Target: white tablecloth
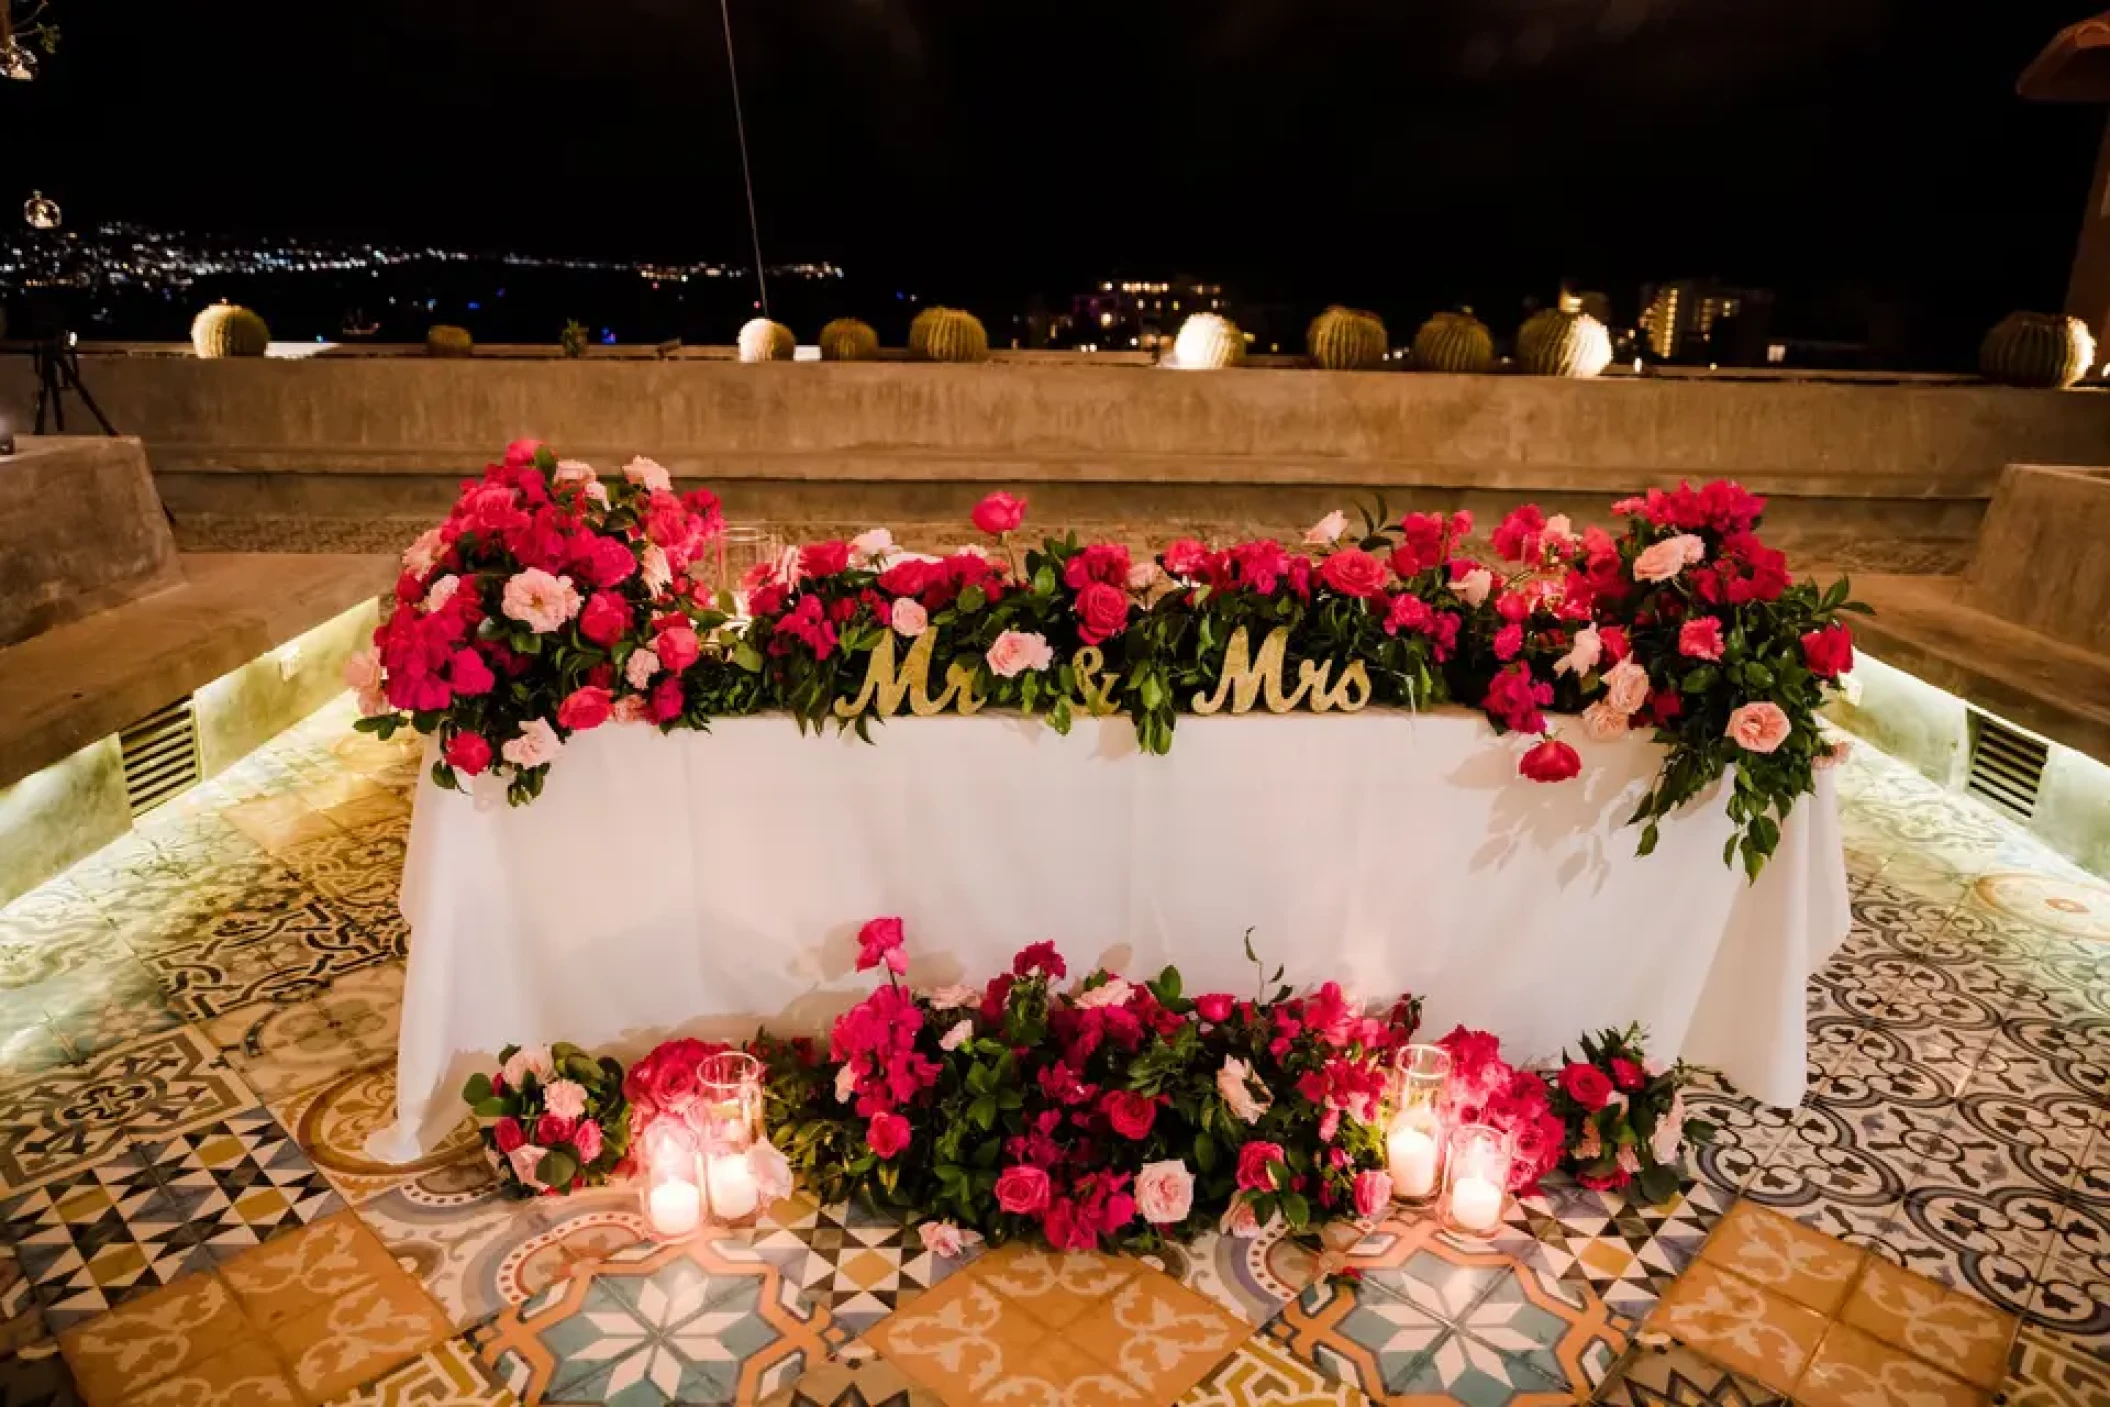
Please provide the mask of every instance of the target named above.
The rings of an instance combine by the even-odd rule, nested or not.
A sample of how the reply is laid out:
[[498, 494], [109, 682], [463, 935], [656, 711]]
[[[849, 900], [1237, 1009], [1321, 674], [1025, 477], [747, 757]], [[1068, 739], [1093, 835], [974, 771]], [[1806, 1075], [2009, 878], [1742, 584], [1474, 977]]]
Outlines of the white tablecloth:
[[373, 1152], [400, 1162], [431, 1146], [461, 1116], [460, 1084], [504, 1044], [568, 1040], [633, 1058], [667, 1035], [816, 1030], [872, 983], [853, 969], [856, 928], [876, 914], [905, 918], [914, 983], [986, 980], [1028, 941], [1054, 938], [1079, 976], [1098, 962], [1134, 974], [1179, 964], [1189, 992], [1254, 990], [1240, 935], [1299, 984], [1335, 979], [1368, 999], [1424, 993], [1429, 1031], [1463, 1023], [1497, 1032], [1514, 1059], [1550, 1058], [1585, 1031], [1641, 1020], [1654, 1055], [1709, 1063], [1765, 1102], [1793, 1106], [1804, 1092], [1805, 980], [1845, 935], [1850, 919], [1835, 794], [1828, 781], [1798, 808], [1757, 884], [1722, 863], [1725, 788], [1665, 825], [1656, 854], [1638, 859], [1624, 819], [1661, 755], [1652, 742], [1583, 742], [1580, 779], [1540, 785], [1515, 775], [1522, 742], [1496, 740], [1475, 713], [1361, 714], [1181, 718], [1169, 756], [1139, 756], [1126, 720], [1082, 720], [1068, 738], [1011, 716], [900, 718], [874, 730], [875, 743], [800, 734], [783, 716], [720, 721], [705, 735], [611, 726], [577, 738], [555, 764], [541, 800], [518, 809], [421, 784], [402, 894], [413, 942], [399, 1049], [399, 1124], [375, 1137]]

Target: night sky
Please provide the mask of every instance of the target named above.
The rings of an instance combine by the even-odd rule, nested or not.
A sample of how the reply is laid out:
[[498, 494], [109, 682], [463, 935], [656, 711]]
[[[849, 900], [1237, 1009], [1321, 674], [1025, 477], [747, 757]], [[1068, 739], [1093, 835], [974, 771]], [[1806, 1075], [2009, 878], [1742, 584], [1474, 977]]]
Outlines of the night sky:
[[[1060, 296], [1104, 275], [1188, 272], [1278, 297], [1398, 306], [1548, 294], [1563, 276], [1629, 301], [1643, 279], [1712, 273], [1818, 303], [1846, 288], [1977, 319], [1981, 309], [2058, 305], [2104, 114], [2016, 98], [2015, 76], [2056, 29], [2087, 11], [2037, 3], [1934, 5], [1888, 0], [731, 0], [768, 257], [827, 259], [953, 300]], [[677, 259], [743, 256], [746, 230], [718, 10], [712, 0], [214, 0], [53, 0], [65, 41], [37, 84], [0, 84], [0, 185], [58, 194], [75, 225], [120, 217], [193, 230], [369, 236], [459, 246]]]

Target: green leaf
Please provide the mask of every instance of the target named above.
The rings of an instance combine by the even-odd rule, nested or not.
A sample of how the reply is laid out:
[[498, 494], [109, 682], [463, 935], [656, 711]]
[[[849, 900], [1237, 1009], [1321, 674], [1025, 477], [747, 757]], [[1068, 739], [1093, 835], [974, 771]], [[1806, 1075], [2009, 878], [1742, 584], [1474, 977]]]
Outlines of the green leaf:
[[496, 1118], [505, 1116], [509, 1112], [507, 1099], [492, 1097], [481, 1101], [473, 1102], [471, 1106], [473, 1113], [480, 1118]]
[[1196, 1164], [1204, 1174], [1213, 1172], [1219, 1162], [1219, 1149], [1213, 1136], [1206, 1132], [1196, 1133], [1192, 1150]]
[[1714, 685], [1718, 678], [1718, 671], [1710, 665], [1695, 669], [1686, 675], [1680, 685], [1681, 692], [1688, 694], [1695, 694], [1703, 692]]
[[988, 1094], [982, 1094], [969, 1105], [967, 1116], [980, 1130], [987, 1131], [993, 1127], [997, 1113], [997, 1104], [995, 1098]]
[[1659, 839], [1659, 829], [1657, 821], [1651, 820], [1643, 828], [1640, 841], [1637, 847], [1637, 856], [1649, 856], [1655, 849]]
[[560, 1148], [549, 1150], [539, 1162], [536, 1175], [546, 1184], [554, 1188], [567, 1188], [580, 1169], [576, 1155], [568, 1149]]
[[742, 670], [751, 674], [759, 674], [765, 665], [762, 656], [744, 638], [736, 644], [733, 654], [733, 661]]
[[1278, 1207], [1285, 1221], [1292, 1227], [1302, 1227], [1309, 1224], [1311, 1217], [1309, 1205], [1302, 1194], [1292, 1191], [1283, 1191], [1278, 1198]]
[[488, 1073], [478, 1072], [471, 1075], [464, 1085], [463, 1097], [466, 1102], [476, 1104], [494, 1098], [494, 1088]]

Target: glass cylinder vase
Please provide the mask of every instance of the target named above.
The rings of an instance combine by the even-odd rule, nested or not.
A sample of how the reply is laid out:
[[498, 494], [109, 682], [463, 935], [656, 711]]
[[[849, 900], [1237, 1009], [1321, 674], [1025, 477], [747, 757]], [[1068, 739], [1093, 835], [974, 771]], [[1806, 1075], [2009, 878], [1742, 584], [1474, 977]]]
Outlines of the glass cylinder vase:
[[760, 1135], [763, 1064], [753, 1056], [731, 1051], [707, 1057], [699, 1068], [701, 1088], [699, 1139], [706, 1215], [712, 1224], [722, 1226], [751, 1226], [760, 1212], [760, 1190], [747, 1155]]
[[703, 1224], [705, 1212], [702, 1165], [691, 1144], [663, 1129], [648, 1130], [639, 1150], [643, 1171], [640, 1187], [641, 1209], [652, 1239], [663, 1242], [684, 1240], [696, 1233]]
[[781, 552], [780, 540], [765, 527], [753, 524], [728, 524], [706, 547], [696, 570], [707, 576], [706, 584], [714, 597], [721, 592], [734, 594], [736, 601], [735, 615], [745, 615], [745, 600], [739, 584], [750, 570], [760, 564], [776, 560]]
[[1410, 1206], [1425, 1206], [1434, 1201], [1440, 1189], [1445, 1141], [1437, 1105], [1453, 1064], [1449, 1052], [1436, 1045], [1418, 1044], [1403, 1048], [1394, 1056], [1388, 1100], [1387, 1163], [1395, 1200]]
[[1485, 1125], [1466, 1125], [1451, 1131], [1447, 1143], [1441, 1218], [1447, 1230], [1470, 1236], [1485, 1237], [1500, 1227], [1510, 1174], [1512, 1158], [1507, 1136], [1501, 1130]]

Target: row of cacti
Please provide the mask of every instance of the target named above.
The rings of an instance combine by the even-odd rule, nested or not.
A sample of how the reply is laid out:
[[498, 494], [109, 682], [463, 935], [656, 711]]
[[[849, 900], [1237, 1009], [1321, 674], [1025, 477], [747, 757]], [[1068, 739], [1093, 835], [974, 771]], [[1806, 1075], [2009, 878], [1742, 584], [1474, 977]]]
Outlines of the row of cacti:
[[[1532, 374], [1573, 378], [1597, 376], [1613, 357], [1609, 332], [1599, 320], [1578, 310], [1550, 308], [1531, 315], [1517, 335], [1519, 365]], [[1307, 351], [1313, 366], [1328, 370], [1367, 370], [1377, 368], [1388, 356], [1389, 338], [1383, 321], [1374, 313], [1332, 305], [1314, 319], [1307, 328]], [[1419, 369], [1459, 374], [1483, 373], [1495, 365], [1494, 339], [1486, 325], [1466, 313], [1439, 312], [1422, 325], [1412, 342], [1411, 363]], [[1189, 316], [1174, 340], [1171, 363], [1181, 369], [1212, 369], [1238, 365], [1243, 360], [1246, 338], [1231, 321], [1211, 312]]]

